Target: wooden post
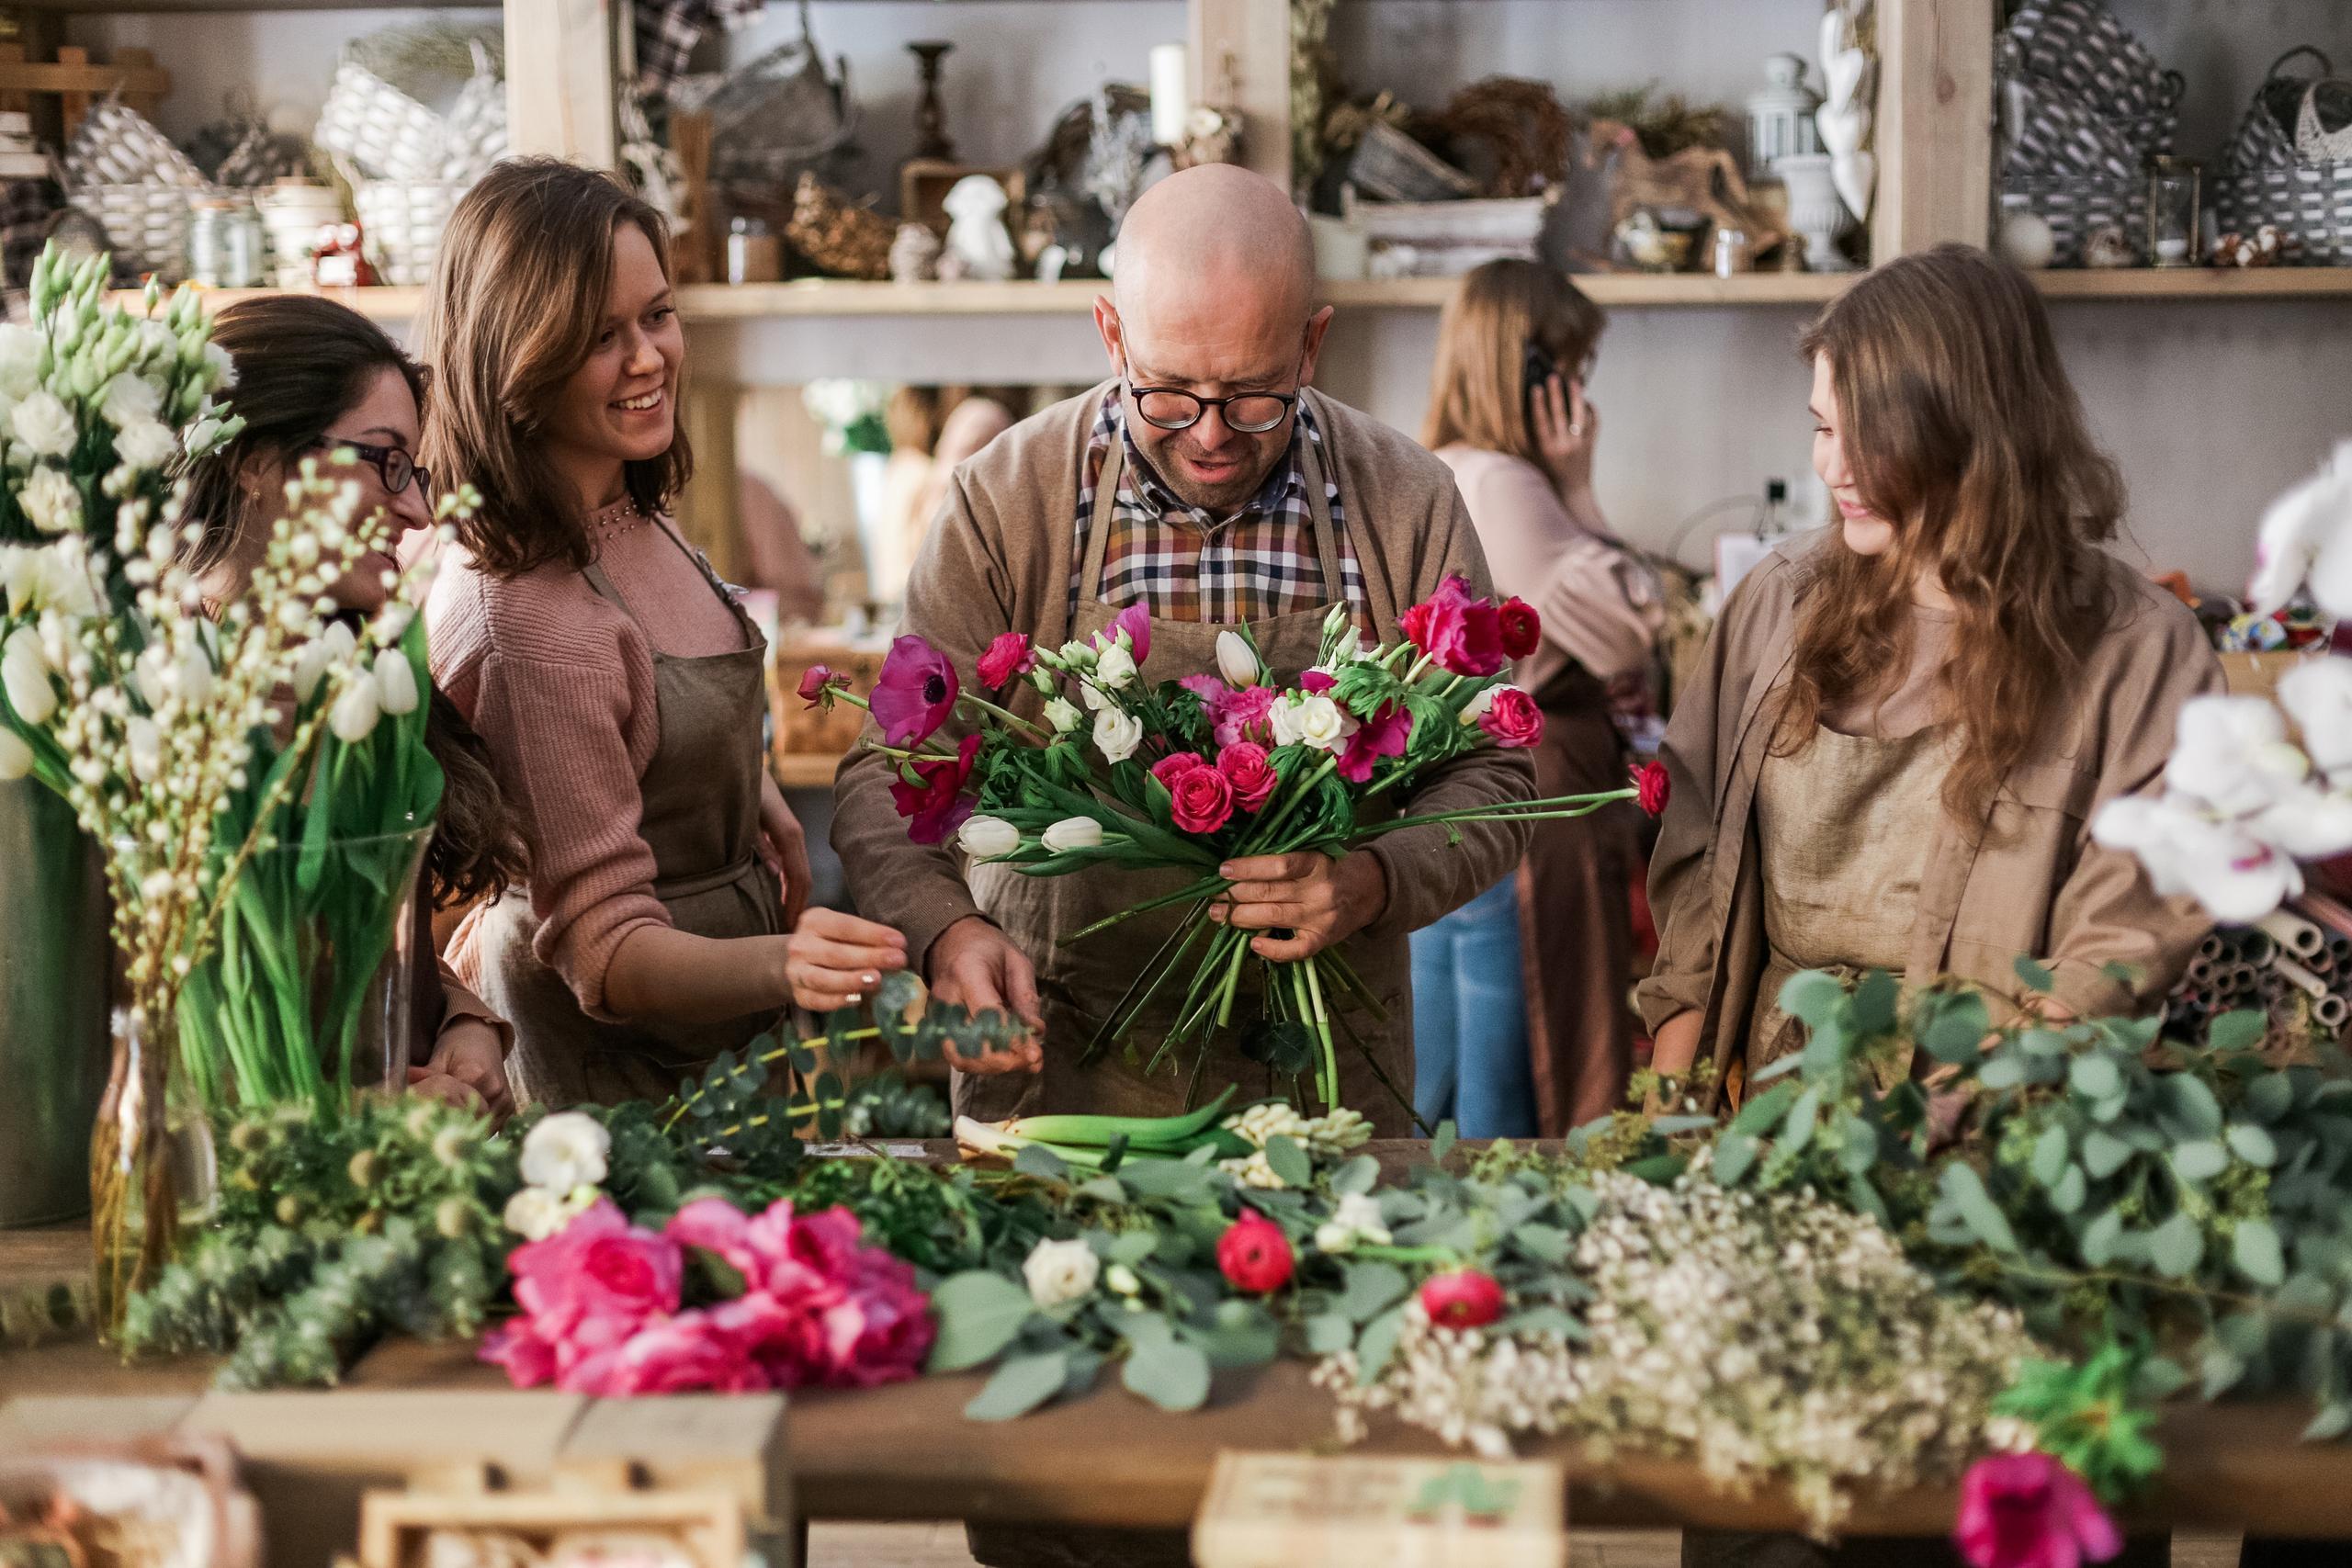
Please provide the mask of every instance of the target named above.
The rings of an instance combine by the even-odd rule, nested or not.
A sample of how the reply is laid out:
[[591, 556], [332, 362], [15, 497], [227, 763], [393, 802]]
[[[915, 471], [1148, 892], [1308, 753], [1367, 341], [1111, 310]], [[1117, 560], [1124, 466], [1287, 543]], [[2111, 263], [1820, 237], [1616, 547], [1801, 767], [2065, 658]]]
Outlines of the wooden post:
[[720, 578], [732, 581], [741, 578], [740, 471], [735, 436], [741, 390], [733, 385], [690, 381], [683, 391], [681, 429], [692, 446], [695, 474], [678, 504], [677, 525], [683, 537], [704, 551]]
[[1879, 164], [1872, 231], [1872, 258], [1880, 262], [1951, 241], [1984, 246], [1989, 234], [1994, 139], [1994, 0], [1880, 0], [1877, 9], [1879, 78], [1874, 140]]
[[594, 168], [610, 169], [617, 166], [617, 6], [613, 0], [510, 0], [503, 11], [511, 146], [516, 154], [554, 154]]
[[1290, 80], [1290, 0], [1192, 0], [1188, 8], [1191, 90], [1194, 103], [1236, 110], [1241, 116], [1242, 163], [1289, 188], [1291, 182]]

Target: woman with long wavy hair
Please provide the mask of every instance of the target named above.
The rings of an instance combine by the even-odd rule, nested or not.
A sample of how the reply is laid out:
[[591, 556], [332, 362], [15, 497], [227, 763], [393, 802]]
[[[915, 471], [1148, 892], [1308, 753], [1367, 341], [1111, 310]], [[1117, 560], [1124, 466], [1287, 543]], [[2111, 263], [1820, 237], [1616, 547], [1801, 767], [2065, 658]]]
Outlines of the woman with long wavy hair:
[[[1736, 1101], [1757, 1070], [1800, 1042], [1775, 1003], [1782, 982], [1800, 969], [1887, 970], [1917, 986], [1956, 976], [2017, 1005], [2085, 1017], [2141, 1010], [2168, 991], [2209, 927], [2189, 901], [2158, 898], [2131, 857], [2096, 846], [2087, 827], [2101, 802], [2150, 786], [2163, 771], [2181, 703], [2222, 686], [2217, 660], [2188, 609], [2102, 548], [2119, 532], [2125, 494], [2116, 466], [2094, 446], [2032, 282], [1984, 253], [1951, 245], [1878, 267], [1826, 309], [1802, 344], [1814, 371], [1815, 463], [1839, 513], [1826, 536], [1787, 547], [1752, 573], [1727, 603], [1697, 679], [1675, 706], [1664, 755], [1674, 786], [1649, 884], [1662, 949], [1639, 999], [1668, 1074], [1711, 1060], [1716, 1096]], [[2017, 960], [2036, 959], [2055, 977], [2046, 998], [2023, 996]]]

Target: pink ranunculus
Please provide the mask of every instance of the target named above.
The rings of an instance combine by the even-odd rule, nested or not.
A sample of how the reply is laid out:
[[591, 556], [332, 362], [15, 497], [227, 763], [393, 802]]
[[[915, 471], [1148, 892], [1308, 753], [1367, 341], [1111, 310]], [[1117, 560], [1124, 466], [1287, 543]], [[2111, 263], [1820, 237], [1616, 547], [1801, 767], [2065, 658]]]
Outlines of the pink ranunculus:
[[596, 1327], [604, 1338], [614, 1325], [629, 1330], [651, 1316], [675, 1312], [679, 1305], [683, 1262], [679, 1245], [665, 1236], [632, 1226], [609, 1199], [601, 1198], [558, 1233], [515, 1248], [508, 1259], [516, 1298], [546, 1339], [560, 1346], [579, 1339], [583, 1330]]
[[1670, 796], [1670, 775], [1662, 761], [1652, 761], [1633, 773], [1633, 782], [1637, 793], [1637, 800], [1642, 810], [1652, 817], [1661, 817]]
[[1000, 690], [1035, 668], [1036, 661], [1031, 640], [1024, 633], [1008, 631], [995, 637], [978, 662], [977, 671], [982, 685], [991, 690]]
[[1231, 784], [1236, 804], [1243, 810], [1254, 813], [1263, 807], [1272, 795], [1279, 782], [1263, 746], [1242, 740], [1226, 748], [1219, 753], [1216, 765]]
[[1534, 608], [1514, 595], [1498, 608], [1498, 629], [1503, 651], [1507, 658], [1515, 660], [1523, 659], [1533, 653], [1541, 642], [1541, 616]]
[[926, 757], [904, 764], [921, 779], [920, 784], [910, 784], [902, 777], [892, 782], [890, 791], [899, 815], [910, 818], [909, 836], [913, 842], [933, 845], [944, 842], [975, 810], [974, 801], [961, 794], [972, 772], [981, 742], [979, 735], [966, 736], [956, 757]]
[[805, 671], [797, 686], [797, 696], [812, 705], [830, 709], [835, 694], [847, 684], [847, 677], [837, 674], [821, 663], [812, 666]]
[[1233, 815], [1235, 801], [1231, 784], [1220, 770], [1198, 764], [1178, 779], [1172, 788], [1171, 817], [1177, 828], [1190, 833], [1212, 833], [1224, 827]]
[[1481, 1327], [1495, 1321], [1502, 1312], [1505, 1297], [1498, 1282], [1490, 1275], [1480, 1270], [1464, 1269], [1434, 1275], [1423, 1282], [1419, 1294], [1420, 1303], [1435, 1326], [1460, 1329]]
[[1510, 749], [1532, 747], [1541, 741], [1544, 724], [1543, 713], [1527, 693], [1515, 687], [1505, 686], [1495, 688], [1492, 700], [1478, 720], [1481, 728], [1502, 748]]
[[1204, 761], [1196, 752], [1180, 751], [1171, 754], [1152, 764], [1149, 770], [1153, 777], [1172, 791], [1178, 779], [1190, 771], [1204, 766]]
[[1336, 769], [1340, 777], [1354, 784], [1368, 783], [1379, 758], [1403, 756], [1413, 727], [1413, 718], [1401, 703], [1384, 704], [1370, 719], [1362, 721], [1343, 750]]
[[1432, 597], [1408, 609], [1400, 618], [1400, 627], [1416, 646], [1451, 673], [1482, 678], [1495, 674], [1505, 663], [1500, 618], [1493, 604], [1471, 598], [1465, 580], [1450, 575]]
[[641, 1396], [699, 1390], [730, 1393], [763, 1391], [771, 1385], [765, 1373], [708, 1310], [694, 1309], [647, 1324], [614, 1352], [565, 1380], [568, 1391], [602, 1398]]
[[1227, 694], [1227, 699], [1211, 713], [1212, 734], [1220, 749], [1248, 742], [1263, 743], [1272, 738], [1269, 715], [1280, 694], [1272, 686], [1260, 685]]
[[1299, 688], [1312, 694], [1325, 694], [1331, 691], [1336, 684], [1336, 679], [1330, 672], [1318, 669], [1310, 669], [1302, 672], [1298, 682]]
[[956, 670], [943, 653], [920, 636], [898, 637], [887, 656], [870, 700], [870, 711], [889, 745], [904, 748], [918, 745], [930, 737], [953, 713], [960, 687]]
[[2123, 1537], [2080, 1477], [2052, 1456], [2035, 1452], [1991, 1455], [1977, 1461], [1966, 1474], [1954, 1530], [1955, 1542], [1972, 1568], [2077, 1568], [2082, 1562], [2103, 1562], [2120, 1553]]
[[1295, 1270], [1295, 1253], [1282, 1226], [1251, 1210], [1244, 1209], [1238, 1218], [1221, 1234], [1215, 1251], [1220, 1272], [1238, 1291], [1260, 1294], [1270, 1292], [1289, 1282]]

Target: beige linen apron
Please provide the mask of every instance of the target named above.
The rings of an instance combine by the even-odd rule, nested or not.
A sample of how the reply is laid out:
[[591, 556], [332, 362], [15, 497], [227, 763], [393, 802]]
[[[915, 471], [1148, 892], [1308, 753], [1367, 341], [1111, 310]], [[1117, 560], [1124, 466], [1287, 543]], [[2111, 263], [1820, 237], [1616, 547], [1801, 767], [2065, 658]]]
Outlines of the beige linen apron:
[[[744, 647], [729, 653], [684, 658], [652, 649], [660, 739], [642, 778], [639, 832], [657, 863], [653, 891], [678, 930], [715, 939], [779, 934], [784, 929], [780, 884], [759, 850], [765, 640], [703, 559], [657, 519], [654, 525], [692, 559], [743, 631]], [[777, 1013], [759, 1013], [715, 1024], [613, 1023], [588, 1018], [567, 983], [531, 950], [537, 925], [526, 893], [517, 889], [485, 912], [475, 942], [482, 956], [480, 992], [516, 1030], [510, 1070], [520, 1102], [556, 1105], [666, 1099], [720, 1051], [741, 1047], [772, 1026]], [[638, 619], [599, 565], [590, 564], [583, 573], [599, 596]]]
[[[1166, 1029], [1174, 1022], [1198, 946], [1126, 1043], [1112, 1043], [1084, 1066], [1080, 1057], [1144, 965], [1182, 924], [1183, 907], [1171, 907], [1065, 946], [1060, 936], [1198, 878], [1191, 872], [1133, 873], [1106, 868], [1052, 878], [1025, 877], [1007, 865], [983, 864], [971, 868], [973, 892], [984, 911], [1037, 966], [1046, 1048], [1038, 1074], [955, 1075], [955, 1111], [987, 1121], [1037, 1111], [1163, 1115], [1183, 1108], [1201, 1046], [1181, 1045], [1155, 1070], [1146, 1071]], [[1348, 1021], [1399, 1092], [1409, 1097], [1411, 1082], [1408, 946], [1401, 933], [1375, 939], [1361, 935], [1345, 943], [1346, 955], [1389, 1015], [1384, 1024], [1359, 1005], [1348, 1010]], [[1314, 664], [1329, 607], [1345, 597], [1321, 464], [1310, 441], [1301, 445], [1327, 604], [1247, 623], [1270, 671], [1287, 678]], [[1098, 599], [1114, 500], [1124, 471], [1124, 443], [1114, 442], [1097, 483], [1071, 636], [1083, 640], [1106, 628], [1118, 612]], [[1230, 626], [1153, 619], [1142, 678], [1154, 683], [1216, 669], [1215, 639]], [[1382, 1082], [1355, 1043], [1335, 1025], [1342, 1103], [1367, 1115], [1383, 1136], [1410, 1136], [1409, 1112]], [[1230, 1083], [1253, 1099], [1286, 1089], [1265, 1066], [1244, 1058], [1233, 1042], [1261, 1004], [1247, 987], [1235, 1002], [1234, 1026], [1214, 1043], [1197, 1080], [1204, 1099]]]

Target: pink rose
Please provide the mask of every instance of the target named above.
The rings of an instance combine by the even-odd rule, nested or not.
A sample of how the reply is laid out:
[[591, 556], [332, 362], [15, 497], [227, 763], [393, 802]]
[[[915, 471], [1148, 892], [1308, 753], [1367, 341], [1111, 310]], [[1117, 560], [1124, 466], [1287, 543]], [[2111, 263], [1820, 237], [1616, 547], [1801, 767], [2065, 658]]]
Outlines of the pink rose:
[[1416, 646], [1451, 673], [1484, 678], [1495, 674], [1504, 663], [1501, 619], [1493, 604], [1470, 598], [1465, 580], [1450, 575], [1432, 597], [1408, 609], [1400, 618], [1400, 628]]
[[936, 1328], [928, 1300], [916, 1285], [912, 1267], [877, 1248], [866, 1248], [860, 1255], [855, 1299], [860, 1306], [859, 1332], [839, 1371], [839, 1381], [853, 1386], [872, 1386], [917, 1377], [936, 1337]]
[[996, 637], [978, 662], [977, 671], [982, 685], [992, 690], [1000, 689], [1035, 668], [1035, 659], [1029, 637], [1018, 632], [1006, 632]]
[[1340, 777], [1352, 783], [1368, 783], [1379, 758], [1403, 756], [1414, 724], [1411, 716], [1399, 702], [1384, 704], [1370, 720], [1363, 720], [1342, 751], [1336, 770]]
[[676, 1312], [680, 1300], [682, 1257], [677, 1242], [631, 1225], [609, 1199], [601, 1199], [552, 1236], [514, 1248], [509, 1258], [516, 1299], [543, 1338], [559, 1346], [578, 1339], [584, 1329], [605, 1325], [632, 1329], [650, 1316]]
[[1975, 1462], [1965, 1477], [1954, 1532], [1955, 1543], [1973, 1568], [2076, 1568], [2083, 1561], [2105, 1562], [2120, 1553], [2122, 1535], [2079, 1476], [2050, 1455], [2032, 1453], [1991, 1455]]
[[1172, 791], [1177, 782], [1184, 773], [1203, 766], [1203, 760], [1197, 753], [1184, 751], [1173, 753], [1151, 765], [1150, 772], [1153, 777]]
[[613, 1353], [565, 1381], [567, 1390], [597, 1397], [630, 1397], [707, 1389], [725, 1393], [756, 1392], [770, 1387], [768, 1378], [711, 1313], [698, 1308], [650, 1323]]
[[558, 1372], [555, 1347], [540, 1336], [532, 1319], [518, 1317], [491, 1330], [480, 1343], [479, 1359], [503, 1367], [515, 1388], [533, 1388], [552, 1381]]
[[1519, 688], [1506, 686], [1496, 688], [1490, 704], [1478, 719], [1479, 727], [1501, 747], [1509, 749], [1532, 747], [1540, 742], [1544, 730], [1544, 716], [1530, 695]]
[[1234, 812], [1234, 797], [1231, 784], [1222, 772], [1214, 768], [1197, 765], [1179, 778], [1171, 789], [1173, 823], [1182, 830], [1193, 833], [1211, 833], [1226, 825]]
[[1263, 747], [1244, 740], [1224, 748], [1217, 758], [1217, 766], [1232, 786], [1235, 801], [1241, 809], [1253, 813], [1262, 808], [1276, 789], [1279, 781]]

